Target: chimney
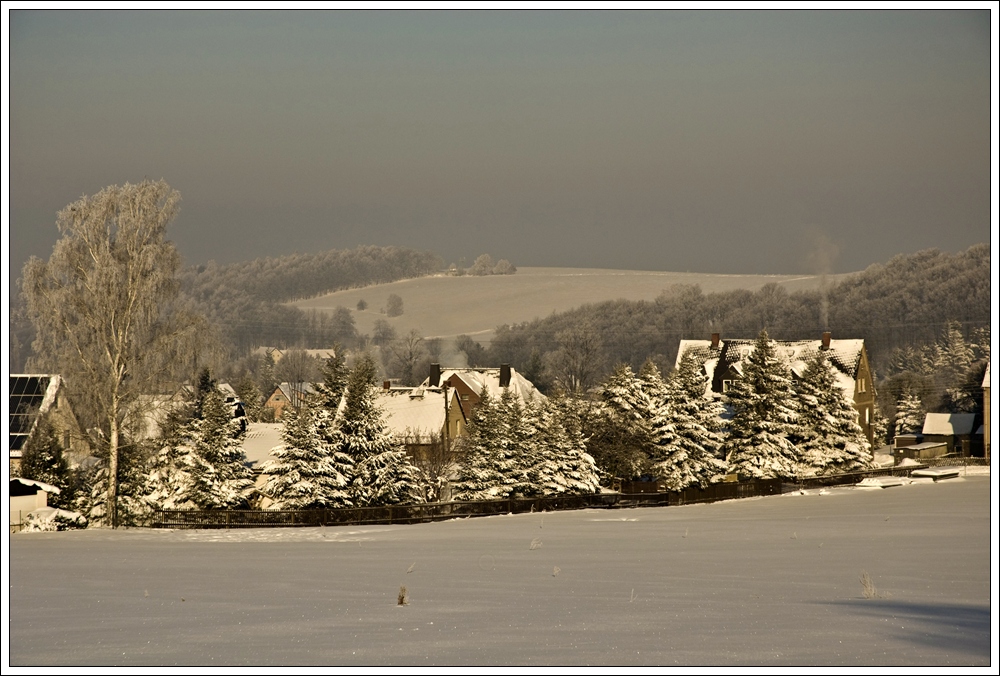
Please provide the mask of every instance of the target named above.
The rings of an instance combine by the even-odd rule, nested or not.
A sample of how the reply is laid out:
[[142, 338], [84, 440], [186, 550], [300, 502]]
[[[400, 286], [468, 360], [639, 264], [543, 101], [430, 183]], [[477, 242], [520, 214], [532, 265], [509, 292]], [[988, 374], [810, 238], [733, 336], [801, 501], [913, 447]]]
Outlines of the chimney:
[[383, 390], [388, 391], [390, 390], [391, 385], [391, 381], [387, 380], [383, 381]]
[[831, 332], [827, 331], [828, 332], [823, 332], [822, 337], [822, 350], [829, 350], [830, 348], [831, 336]]
[[428, 386], [433, 387], [438, 387], [440, 382], [440, 378], [441, 372], [439, 363], [431, 363], [430, 366]]
[[511, 375], [511, 369], [509, 364], [501, 364], [500, 370], [499, 383], [500, 387], [505, 388], [510, 385]]
[[720, 337], [720, 333], [711, 333], [711, 349], [718, 349], [719, 347]]

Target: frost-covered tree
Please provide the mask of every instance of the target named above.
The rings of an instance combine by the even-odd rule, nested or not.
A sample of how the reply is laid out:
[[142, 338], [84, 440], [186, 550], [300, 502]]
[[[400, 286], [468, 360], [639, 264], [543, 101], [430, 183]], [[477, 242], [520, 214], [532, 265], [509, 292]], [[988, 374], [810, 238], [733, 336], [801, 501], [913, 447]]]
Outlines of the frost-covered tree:
[[246, 416], [249, 422], [261, 422], [261, 410], [263, 406], [263, 396], [254, 379], [247, 373], [238, 382], [235, 389], [236, 393], [243, 405]]
[[194, 422], [193, 438], [194, 452], [190, 470], [193, 480], [191, 490], [192, 500], [203, 509], [223, 509], [246, 508], [254, 488], [253, 474], [247, 463], [242, 443], [245, 432], [240, 420], [233, 418], [232, 411], [219, 390], [214, 387], [203, 397], [201, 418]]
[[418, 471], [410, 462], [405, 451], [388, 430], [381, 411], [376, 404], [375, 392], [378, 371], [374, 359], [368, 354], [364, 354], [352, 370], [347, 386], [344, 408], [338, 419], [340, 437], [337, 450], [350, 458], [354, 464], [354, 476], [351, 483], [352, 500], [356, 506], [374, 506], [415, 503], [422, 500], [422, 492], [418, 482]]
[[872, 458], [870, 447], [862, 429], [857, 421], [858, 417], [857, 411], [837, 384], [835, 372], [824, 351], [820, 351], [808, 364], [801, 380], [796, 383], [796, 390], [799, 401], [799, 421], [797, 427], [797, 445], [802, 458], [802, 473], [829, 474], [859, 471], [870, 467]]
[[934, 364], [938, 377], [942, 379], [947, 386], [962, 380], [972, 364], [974, 355], [973, 350], [966, 342], [961, 330], [961, 324], [950, 320], [936, 346]]
[[905, 387], [897, 405], [895, 420], [895, 435], [918, 433], [922, 430], [926, 414], [921, 399], [910, 387]]
[[318, 509], [352, 506], [349, 482], [353, 476], [353, 463], [350, 457], [336, 450], [336, 446], [327, 440], [317, 421], [318, 413], [315, 406], [304, 406], [297, 410], [293, 409], [283, 419], [282, 444], [271, 451], [272, 458], [262, 465], [262, 472], [269, 477], [263, 492], [273, 501], [272, 506], [278, 509]]
[[573, 494], [590, 494], [600, 491], [600, 473], [593, 457], [588, 453], [580, 422], [570, 404], [570, 400], [561, 393], [556, 393], [553, 397], [534, 405], [537, 433], [533, 467], [530, 472], [532, 480], [543, 495]]
[[696, 485], [702, 488], [721, 479], [726, 467], [725, 462], [715, 457], [715, 451], [721, 443], [717, 433], [703, 424], [705, 420], [701, 403], [698, 399], [692, 398], [684, 386], [685, 382], [679, 371], [675, 371], [665, 384], [666, 403], [662, 410], [666, 413], [659, 416], [654, 425], [654, 455], [652, 469], [654, 476], [663, 481], [667, 490], [678, 491]]
[[180, 258], [173, 243], [166, 239], [166, 228], [175, 215], [180, 196], [164, 182], [145, 181], [137, 185], [109, 186], [95, 195], [83, 197], [60, 211], [56, 220], [61, 236], [47, 262], [33, 257], [22, 270], [23, 287], [28, 316], [35, 328], [33, 368], [65, 376], [78, 415], [83, 415], [103, 433], [102, 454], [109, 467], [105, 477], [107, 520], [110, 526], [117, 526], [118, 482], [123, 475], [118, 465], [121, 448], [129, 444], [128, 413], [135, 410], [138, 397], [176, 365], [184, 337], [196, 342], [204, 332], [194, 332], [195, 319], [184, 315], [177, 303]]
[[707, 432], [701, 439], [701, 444], [710, 454], [721, 460], [725, 458], [721, 450], [723, 439], [723, 417], [726, 407], [711, 393], [709, 379], [701, 361], [690, 351], [682, 356], [680, 363], [672, 375], [677, 379], [676, 383], [689, 402], [697, 405], [697, 422]]
[[452, 491], [453, 499], [461, 501], [482, 500], [507, 498], [530, 484], [521, 441], [511, 431], [524, 428], [524, 422], [520, 419], [522, 408], [507, 388], [499, 398], [491, 396], [485, 389], [469, 423], [466, 436], [460, 439], [460, 451], [463, 457]]
[[70, 489], [72, 484], [69, 467], [64, 455], [64, 451], [56, 429], [48, 415], [40, 415], [31, 434], [23, 446], [20, 468], [20, 476], [26, 479], [30, 479], [48, 484], [60, 489], [60, 493], [49, 495], [48, 505], [60, 508], [69, 505], [72, 499]]
[[744, 361], [742, 378], [735, 381], [725, 397], [733, 411], [723, 449], [730, 471], [746, 477], [758, 479], [795, 477], [799, 464], [799, 452], [788, 437], [796, 418], [795, 403], [789, 367], [769, 338], [766, 330], [762, 330], [755, 341], [753, 349]]
[[649, 371], [646, 375], [650, 382], [646, 383], [634, 374], [631, 367], [626, 364], [620, 364], [608, 378], [602, 390], [602, 399], [607, 405], [618, 413], [625, 419], [631, 421], [649, 435], [649, 426], [653, 407], [647, 392], [650, 387], [662, 389], [662, 381], [656, 373], [658, 383], [653, 382], [653, 375]]
[[[116, 526], [139, 526], [145, 524], [150, 511], [150, 505], [147, 499], [150, 489], [148, 482], [148, 458], [145, 450], [133, 444], [120, 444], [116, 492]], [[78, 489], [72, 509], [86, 516], [91, 526], [112, 527], [112, 521], [108, 513], [108, 490], [109, 464], [106, 458], [107, 450], [106, 446], [97, 450], [101, 459], [98, 463], [77, 468], [75, 477]]]
[[252, 470], [247, 466], [245, 454], [241, 444], [245, 432], [239, 420], [233, 418], [231, 409], [218, 389], [212, 386], [201, 395], [201, 415], [192, 419], [166, 439], [166, 443], [156, 456], [146, 477], [146, 500], [153, 507], [164, 509], [228, 509], [248, 507], [254, 484]]
[[348, 382], [350, 372], [346, 365], [340, 344], [334, 344], [333, 353], [323, 364], [320, 370], [324, 381], [315, 385], [318, 401], [323, 408], [335, 412], [340, 403]]

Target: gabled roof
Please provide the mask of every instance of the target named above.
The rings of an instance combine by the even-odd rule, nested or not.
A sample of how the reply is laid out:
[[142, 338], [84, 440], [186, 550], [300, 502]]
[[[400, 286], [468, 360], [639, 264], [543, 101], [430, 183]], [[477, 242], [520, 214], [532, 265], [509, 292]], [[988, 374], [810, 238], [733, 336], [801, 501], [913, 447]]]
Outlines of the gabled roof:
[[9, 374], [9, 450], [16, 453], [10, 457], [20, 457], [20, 452], [35, 426], [39, 415], [48, 412], [55, 403], [62, 383], [62, 376], [49, 374]]
[[[491, 397], [499, 397], [504, 389], [500, 387], [500, 368], [441, 368], [440, 383], [459, 378], [474, 392], [479, 393], [485, 389]], [[511, 368], [511, 378], [508, 388], [525, 402], [538, 401], [546, 399], [545, 395], [538, 391], [532, 383], [518, 373], [515, 369]], [[422, 387], [427, 387], [429, 383], [429, 378], [422, 383]]]
[[[718, 347], [713, 348], [710, 340], [680, 340], [675, 368], [679, 366], [686, 352], [692, 351], [704, 365], [709, 378], [709, 388], [719, 364], [731, 368], [742, 375], [743, 361], [753, 352], [755, 340], [741, 339], [719, 340]], [[864, 339], [830, 340], [829, 349], [825, 351], [827, 357], [838, 373], [837, 384], [852, 398], [864, 348]], [[812, 359], [823, 349], [821, 340], [802, 341], [771, 341], [783, 357], [788, 360], [791, 369], [795, 375], [801, 377]]]
[[926, 413], [922, 434], [927, 435], [960, 435], [971, 434], [975, 421], [975, 414]]
[[[383, 410], [387, 426], [392, 433], [398, 437], [408, 436], [418, 436], [426, 438], [436, 437], [442, 433], [446, 419], [445, 391], [441, 388], [421, 387], [413, 388], [395, 388], [378, 391], [376, 403]], [[459, 406], [454, 390], [449, 390], [450, 406]]]
[[282, 382], [268, 397], [269, 400], [276, 392], [280, 392], [293, 406], [298, 407], [305, 403], [305, 399], [316, 395], [316, 390], [312, 383], [306, 382], [295, 382], [297, 383]]

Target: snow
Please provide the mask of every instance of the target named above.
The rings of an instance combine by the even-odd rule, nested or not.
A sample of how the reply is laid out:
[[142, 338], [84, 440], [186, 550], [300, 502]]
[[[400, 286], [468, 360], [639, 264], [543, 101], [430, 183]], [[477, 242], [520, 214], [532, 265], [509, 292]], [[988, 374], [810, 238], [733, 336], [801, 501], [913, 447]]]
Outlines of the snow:
[[32, 486], [39, 489], [44, 492], [54, 494], [60, 494], [61, 490], [57, 487], [46, 483], [21, 477], [12, 477], [10, 481], [16, 481], [26, 486]]
[[922, 431], [923, 435], [944, 435], [948, 436], [969, 434], [972, 432], [976, 414], [969, 414], [927, 413]]
[[[996, 642], [991, 642], [991, 604], [997, 588], [991, 557], [991, 477], [970, 475], [940, 483], [912, 483], [889, 490], [863, 491], [852, 487], [679, 507], [535, 513], [404, 526], [228, 530], [99, 530], [15, 534], [9, 541], [9, 660], [14, 667], [65, 665], [380, 665], [384, 666], [483, 665], [712, 665], [980, 667], [982, 674], [998, 662]], [[880, 596], [863, 599], [859, 576], [869, 572]], [[401, 585], [406, 587], [410, 605], [396, 605]]]

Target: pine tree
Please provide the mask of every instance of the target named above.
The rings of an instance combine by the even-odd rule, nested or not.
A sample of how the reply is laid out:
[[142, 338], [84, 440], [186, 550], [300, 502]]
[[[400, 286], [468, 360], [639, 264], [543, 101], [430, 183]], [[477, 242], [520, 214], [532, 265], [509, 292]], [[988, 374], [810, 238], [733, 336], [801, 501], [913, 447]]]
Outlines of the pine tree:
[[318, 418], [322, 412], [314, 410], [314, 406], [305, 406], [300, 409], [290, 409], [287, 417], [283, 417], [282, 444], [270, 452], [273, 458], [263, 465], [262, 471], [270, 477], [263, 491], [273, 500], [273, 507], [279, 509], [316, 509], [352, 506], [349, 484], [353, 474], [353, 463], [350, 458], [340, 452], [326, 439], [318, 423]]
[[[121, 438], [118, 450], [116, 480], [116, 515], [115, 526], [144, 526], [150, 513], [150, 505], [147, 500], [150, 490], [148, 479], [148, 460], [144, 449]], [[81, 488], [76, 494], [72, 509], [86, 515], [91, 525], [112, 527], [107, 508], [108, 502], [109, 468], [108, 447], [98, 450], [101, 457], [98, 463], [76, 469], [76, 485]]]
[[213, 386], [202, 398], [202, 418], [193, 422], [193, 439], [194, 453], [191, 457], [192, 463], [189, 470], [192, 478], [191, 499], [203, 509], [232, 509], [248, 507], [254, 484], [252, 471], [247, 464], [245, 454], [241, 444], [245, 432], [240, 422], [232, 417], [232, 412], [218, 389]]
[[34, 429], [22, 448], [22, 456], [20, 470], [20, 477], [45, 483], [60, 489], [60, 493], [48, 495], [48, 505], [61, 508], [72, 502], [70, 472], [57, 432], [48, 415], [39, 415]]
[[236, 388], [236, 393], [240, 400], [243, 404], [246, 415], [249, 422], [261, 422], [261, 411], [263, 404], [263, 396], [254, 379], [247, 373], [238, 382]]
[[376, 506], [398, 504], [409, 504], [420, 501], [422, 492], [418, 484], [418, 472], [410, 462], [403, 447], [395, 441], [387, 430], [381, 411], [376, 407], [375, 392], [377, 369], [374, 359], [366, 353], [351, 372], [347, 387], [343, 412], [339, 418], [340, 444], [337, 450], [350, 457], [354, 464], [354, 476], [351, 485], [353, 503], [358, 506]]
[[567, 415], [558, 399], [545, 401], [526, 407], [531, 409], [530, 418], [536, 433], [533, 439], [534, 445], [531, 456], [532, 466], [528, 471], [528, 476], [538, 495], [566, 495], [592, 494], [599, 491], [600, 486], [598, 470], [593, 458], [586, 452], [586, 446], [578, 424], [573, 424], [573, 415]]
[[681, 357], [681, 361], [673, 375], [677, 378], [677, 384], [690, 402], [697, 405], [697, 420], [699, 425], [704, 428], [706, 433], [701, 439], [700, 443], [705, 450], [718, 459], [724, 460], [724, 455], [721, 449], [723, 441], [723, 417], [725, 413], [725, 407], [711, 392], [709, 379], [700, 360], [690, 351]]
[[320, 405], [331, 411], [336, 411], [347, 386], [350, 373], [346, 366], [340, 344], [334, 344], [334, 354], [327, 359], [321, 368], [324, 381], [315, 386]]
[[895, 435], [921, 433], [926, 415], [922, 402], [918, 394], [909, 387], [905, 387], [897, 404], [897, 409], [895, 419]]
[[499, 399], [491, 396], [484, 388], [479, 403], [468, 426], [467, 435], [460, 440], [463, 459], [459, 466], [458, 475], [452, 491], [453, 499], [462, 501], [500, 499], [509, 497], [530, 482], [520, 447], [510, 432], [519, 425], [510, 420], [512, 413], [518, 410], [511, 400], [512, 395], [506, 389]]
[[733, 411], [729, 424], [729, 432], [723, 445], [730, 471], [742, 476], [758, 479], [795, 477], [799, 463], [799, 453], [788, 437], [796, 416], [789, 367], [779, 355], [773, 342], [769, 339], [766, 330], [762, 330], [755, 341], [753, 349], [743, 363], [743, 377], [735, 381], [727, 394], [727, 400]]
[[797, 428], [798, 448], [802, 457], [802, 473], [828, 474], [861, 471], [870, 467], [872, 456], [867, 439], [857, 421], [858, 413], [837, 383], [835, 372], [824, 352], [820, 351], [808, 364], [802, 378], [797, 384], [800, 416]]
[[720, 480], [726, 466], [724, 462], [716, 458], [714, 452], [720, 442], [719, 436], [711, 429], [702, 424], [704, 417], [703, 410], [699, 400], [693, 399], [685, 388], [685, 378], [676, 370], [665, 384], [666, 405], [662, 409], [668, 413], [659, 418], [655, 427], [654, 444], [655, 454], [652, 470], [656, 478], [664, 481], [666, 489], [670, 491], [679, 491], [694, 485], [704, 488], [709, 484]]
[[[630, 421], [648, 435], [652, 407], [646, 390], [651, 386], [656, 387], [652, 382], [646, 383], [634, 374], [630, 366], [626, 364], [620, 364], [605, 383], [602, 392], [602, 399], [624, 419]], [[647, 371], [647, 377], [652, 378], [652, 374]]]

